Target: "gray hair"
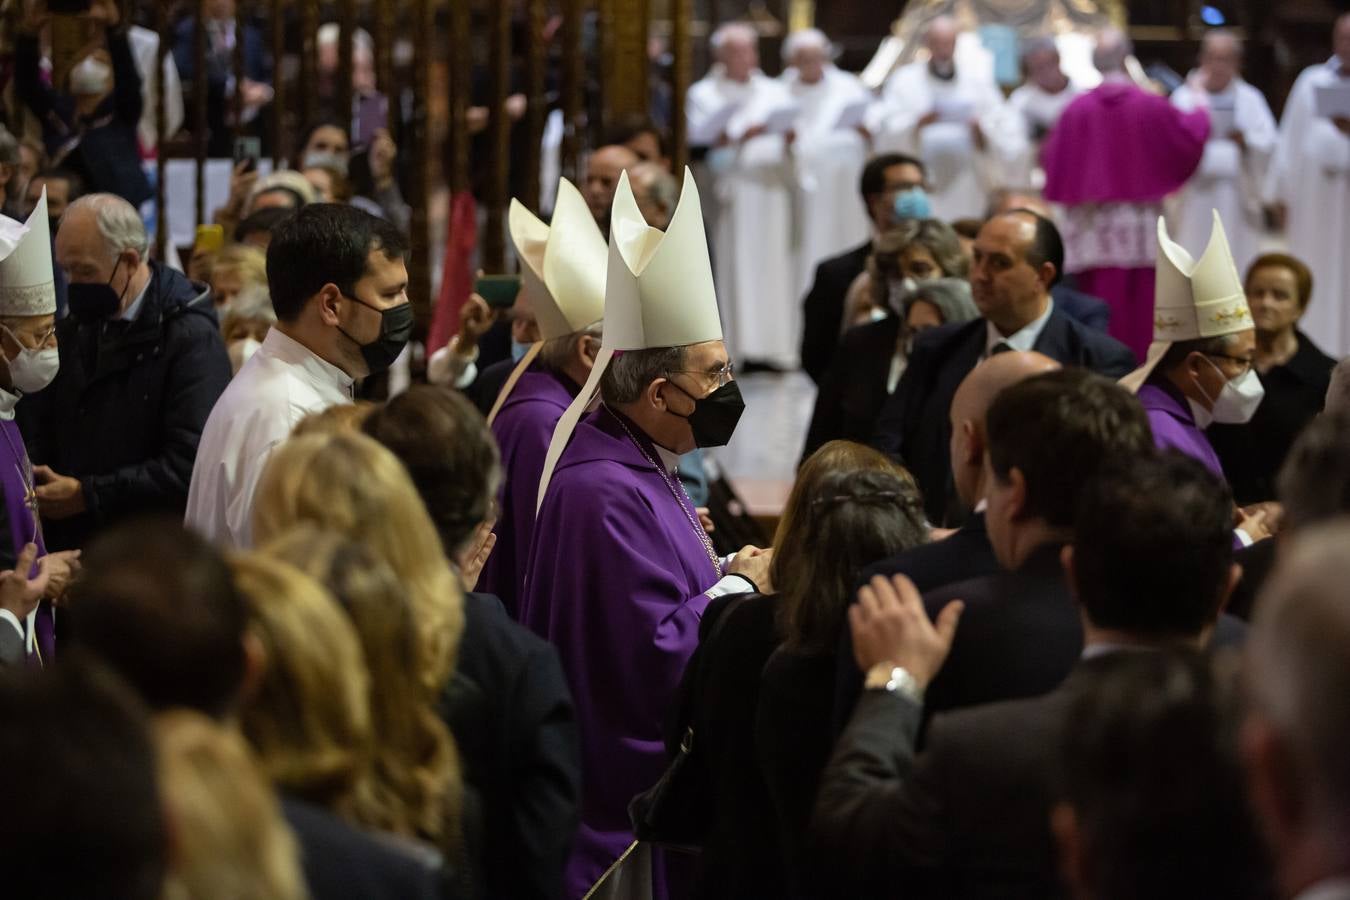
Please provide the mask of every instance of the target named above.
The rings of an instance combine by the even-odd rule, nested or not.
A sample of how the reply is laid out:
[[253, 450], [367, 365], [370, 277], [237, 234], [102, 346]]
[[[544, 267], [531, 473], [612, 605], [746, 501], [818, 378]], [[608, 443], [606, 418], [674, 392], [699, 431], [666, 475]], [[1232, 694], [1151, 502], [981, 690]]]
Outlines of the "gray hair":
[[1117, 28], [1106, 28], [1098, 37], [1092, 58], [1094, 67], [1104, 74], [1123, 70], [1127, 59], [1134, 51], [1132, 40]]
[[144, 259], [147, 255], [149, 243], [145, 226], [136, 208], [120, 196], [108, 193], [97, 193], [84, 196], [71, 203], [63, 215], [63, 221], [78, 212], [85, 211], [92, 215], [110, 256], [116, 257], [126, 250], [134, 250]]
[[980, 317], [979, 309], [973, 301], [971, 287], [968, 281], [962, 278], [949, 277], [919, 282], [902, 300], [902, 309], [906, 318], [914, 303], [921, 300], [930, 303], [938, 309], [945, 324], [967, 322]]
[[731, 22], [719, 26], [710, 37], [710, 46], [714, 55], [718, 55], [729, 41], [741, 39], [752, 45], [758, 46], [759, 35], [752, 25], [744, 22]]
[[15, 166], [20, 163], [19, 141], [11, 132], [0, 124], [0, 164]]
[[555, 372], [563, 371], [572, 357], [579, 338], [586, 337], [603, 338], [603, 321], [598, 321], [578, 331], [546, 341], [540, 351], [538, 358], [545, 367]]
[[782, 58], [785, 63], [790, 65], [794, 57], [799, 51], [807, 49], [818, 49], [828, 58], [833, 57], [835, 48], [824, 32], [816, 28], [808, 28], [792, 32], [785, 40], [782, 47]]
[[1247, 646], [1251, 704], [1281, 737], [1296, 764], [1298, 801], [1306, 805], [1314, 826], [1341, 840], [1350, 835], [1350, 768], [1344, 764], [1350, 749], [1350, 714], [1343, 700], [1350, 691], [1350, 657], [1344, 650], [1350, 639], [1350, 606], [1344, 592], [1350, 580], [1350, 520], [1341, 518], [1296, 535], [1288, 546], [1281, 546], [1281, 562], [1259, 601]]
[[680, 369], [684, 365], [686, 347], [674, 347], [626, 351], [615, 356], [601, 378], [600, 390], [603, 402], [612, 406], [625, 405], [639, 400], [652, 382]]
[[679, 184], [675, 176], [667, 169], [657, 163], [649, 162], [641, 162], [629, 170], [630, 182], [636, 191], [646, 193], [647, 198], [664, 209], [667, 220], [661, 224], [649, 223], [665, 229], [678, 204], [679, 196]]

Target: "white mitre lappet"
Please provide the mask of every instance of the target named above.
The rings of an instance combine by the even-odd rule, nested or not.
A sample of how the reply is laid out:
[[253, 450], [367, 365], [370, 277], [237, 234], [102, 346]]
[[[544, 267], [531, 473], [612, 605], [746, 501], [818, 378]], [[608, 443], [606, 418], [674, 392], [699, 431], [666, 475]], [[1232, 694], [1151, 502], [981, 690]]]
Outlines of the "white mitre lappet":
[[23, 225], [0, 216], [0, 316], [23, 317], [56, 314], [56, 302], [46, 192], [44, 188], [35, 209]]
[[521, 277], [527, 304], [535, 315], [541, 337], [520, 361], [504, 384], [486, 420], [491, 424], [520, 377], [538, 355], [544, 342], [576, 333], [603, 319], [608, 252], [605, 240], [579, 191], [571, 182], [560, 178], [551, 226], [544, 223], [517, 200], [512, 199], [508, 217], [509, 231], [521, 262]]
[[582, 415], [597, 396], [601, 378], [616, 353], [648, 349], [687, 346], [723, 338], [699, 195], [692, 173], [686, 167], [680, 199], [665, 233], [648, 225], [638, 207], [625, 171], [621, 176], [612, 206], [604, 312], [604, 334], [602, 346], [585, 386], [556, 426], [539, 485], [538, 506], [542, 504], [551, 476]]
[[1163, 217], [1158, 218], [1159, 251], [1156, 262], [1154, 339], [1143, 365], [1119, 381], [1132, 392], [1137, 392], [1173, 343], [1235, 334], [1254, 328], [1243, 284], [1234, 262], [1220, 217], [1215, 210], [1210, 241], [1199, 260], [1194, 260], [1184, 248], [1169, 238]]

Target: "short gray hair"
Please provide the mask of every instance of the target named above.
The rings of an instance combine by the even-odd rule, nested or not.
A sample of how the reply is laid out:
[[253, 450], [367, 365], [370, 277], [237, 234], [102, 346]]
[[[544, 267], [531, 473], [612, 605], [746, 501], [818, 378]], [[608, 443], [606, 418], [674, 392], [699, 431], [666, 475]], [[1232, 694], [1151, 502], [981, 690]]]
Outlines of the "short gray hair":
[[108, 193], [94, 193], [80, 198], [69, 205], [63, 216], [63, 220], [80, 211], [88, 211], [94, 218], [109, 254], [114, 257], [127, 250], [134, 250], [143, 258], [147, 256], [149, 244], [146, 229], [137, 209], [122, 197]]
[[608, 405], [624, 405], [638, 401], [653, 381], [679, 370], [685, 363], [686, 347], [674, 347], [627, 351], [616, 355], [602, 376], [600, 387], [602, 399]]
[[543, 366], [555, 372], [561, 372], [571, 359], [578, 339], [584, 336], [603, 338], [603, 322], [596, 322], [580, 330], [544, 342], [538, 357]]
[[720, 26], [711, 34], [710, 45], [714, 55], [719, 54], [723, 48], [729, 41], [740, 38], [757, 47], [759, 40], [759, 34], [752, 25], [744, 22], [730, 22]]
[[1125, 33], [1115, 28], [1107, 28], [1099, 35], [1092, 57], [1094, 66], [1099, 72], [1108, 73], [1123, 70], [1127, 59], [1134, 51], [1132, 41]]
[[795, 31], [788, 35], [783, 44], [782, 51], [782, 60], [789, 65], [797, 53], [801, 50], [814, 48], [820, 50], [828, 59], [834, 55], [834, 46], [824, 32], [816, 28], [808, 28]]
[[20, 163], [19, 141], [11, 132], [0, 124], [0, 164], [15, 166]]

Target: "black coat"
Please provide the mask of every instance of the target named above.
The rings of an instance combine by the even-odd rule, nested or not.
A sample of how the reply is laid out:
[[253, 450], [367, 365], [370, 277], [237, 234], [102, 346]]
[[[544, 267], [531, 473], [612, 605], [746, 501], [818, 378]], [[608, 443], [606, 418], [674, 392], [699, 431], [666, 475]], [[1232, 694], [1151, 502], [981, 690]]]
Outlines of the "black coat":
[[[873, 443], [878, 449], [900, 459], [914, 476], [922, 492], [929, 521], [938, 524], [958, 524], [964, 515], [955, 497], [949, 456], [950, 430], [949, 412], [952, 399], [962, 380], [984, 356], [987, 337], [987, 322], [983, 319], [940, 326], [918, 335], [906, 370], [894, 394], [889, 397], [881, 413]], [[1034, 349], [1066, 366], [1085, 368], [1113, 378], [1123, 377], [1137, 366], [1129, 348], [1103, 333], [1079, 324], [1056, 306], [1034, 344]]]
[[847, 293], [854, 280], [865, 270], [867, 260], [872, 251], [871, 240], [841, 255], [819, 262], [812, 285], [803, 301], [804, 325], [800, 354], [802, 367], [817, 384], [821, 384], [836, 354], [844, 317]]
[[44, 533], [49, 551], [82, 547], [96, 532], [126, 518], [145, 513], [184, 515], [189, 484], [202, 429], [211, 410], [233, 373], [207, 289], [175, 271], [150, 262], [152, 277], [135, 321], [82, 324], [69, 317], [57, 323], [60, 369], [51, 386], [26, 398], [18, 407], [18, 420], [33, 462], [82, 481], [87, 512], [67, 520], [44, 520]]
[[1250, 422], [1243, 425], [1213, 424], [1204, 432], [1218, 455], [1237, 502], [1242, 505], [1276, 499], [1275, 478], [1292, 444], [1304, 427], [1322, 410], [1335, 361], [1317, 348], [1307, 336], [1298, 332], [1298, 350], [1287, 363], [1259, 376], [1265, 390], [1265, 396]]
[[894, 315], [849, 329], [844, 336], [838, 352], [820, 384], [802, 455], [803, 461], [828, 441], [842, 439], [865, 443], [870, 440], [876, 429], [876, 422], [888, 396], [887, 383], [902, 321]]
[[463, 391], [485, 417], [489, 414], [502, 388], [517, 364], [515, 360], [509, 357], [498, 361], [480, 370], [474, 381]]
[[[971, 515], [957, 531], [943, 539], [914, 547], [864, 569], [858, 582], [863, 585], [876, 576], [888, 577], [898, 574], [906, 575], [921, 593], [927, 593], [957, 582], [994, 575], [1001, 571], [985, 526], [984, 513], [976, 513]], [[845, 626], [841, 631], [836, 659], [834, 714], [835, 732], [842, 730], [853, 710], [862, 689], [864, 679], [854, 660], [851, 630]]]
[[1061, 308], [1065, 314], [1079, 323], [1104, 333], [1107, 332], [1110, 319], [1110, 307], [1104, 300], [1071, 287], [1062, 282], [1051, 288], [1051, 296], [1057, 307]]
[[465, 628], [461, 639], [457, 671], [443, 697], [442, 712], [453, 733], [463, 761], [466, 780], [481, 798], [483, 815], [479, 868], [487, 897], [548, 898], [561, 896], [563, 870], [579, 820], [580, 778], [580, 747], [573, 704], [555, 648], [509, 618], [495, 595], [471, 593], [465, 596]]

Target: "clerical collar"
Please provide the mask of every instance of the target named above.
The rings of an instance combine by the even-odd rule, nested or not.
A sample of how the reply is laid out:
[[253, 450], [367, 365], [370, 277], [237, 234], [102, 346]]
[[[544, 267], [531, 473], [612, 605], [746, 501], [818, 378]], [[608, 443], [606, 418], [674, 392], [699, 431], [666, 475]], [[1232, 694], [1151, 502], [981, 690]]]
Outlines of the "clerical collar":
[[1012, 351], [1027, 352], [1033, 350], [1054, 309], [1054, 300], [1048, 296], [1045, 310], [1038, 318], [1010, 336], [1003, 336], [992, 322], [986, 320], [986, 340], [985, 357], [991, 355], [994, 347], [1002, 342]]
[[0, 421], [10, 421], [14, 419], [15, 415], [15, 408], [20, 399], [19, 396], [3, 389], [0, 389]]
[[675, 474], [678, 468], [679, 462], [679, 455], [653, 442], [653, 445], [658, 455], [659, 460], [668, 474]]

